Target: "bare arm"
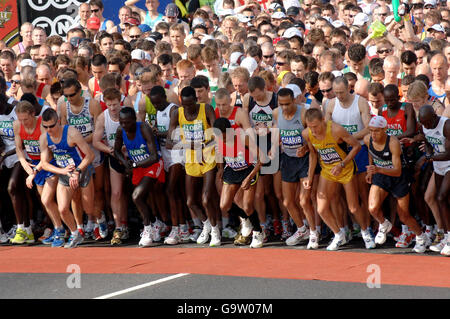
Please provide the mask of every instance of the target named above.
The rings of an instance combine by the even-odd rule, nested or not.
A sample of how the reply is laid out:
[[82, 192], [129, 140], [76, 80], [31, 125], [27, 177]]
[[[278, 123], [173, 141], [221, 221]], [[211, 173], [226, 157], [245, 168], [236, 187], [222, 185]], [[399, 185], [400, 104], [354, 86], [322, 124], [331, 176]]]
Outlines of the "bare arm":
[[96, 123], [95, 124], [95, 129], [94, 131], [92, 141], [93, 139], [93, 146], [98, 150], [107, 154], [113, 155], [115, 150], [104, 143], [102, 141], [105, 129], [104, 124], [104, 113], [101, 113], [97, 119]]
[[308, 178], [308, 182], [309, 188], [312, 186], [316, 167], [318, 159], [317, 157], [317, 153], [309, 138], [309, 130], [308, 128], [304, 130], [303, 129], [302, 136], [304, 140], [307, 144], [309, 151], [309, 161]]
[[356, 155], [360, 150], [361, 146], [357, 139], [353, 136], [344, 128], [342, 126], [335, 123], [332, 123], [332, 134], [335, 138], [336, 141], [342, 140], [352, 147], [352, 149], [343, 160], [344, 166], [346, 165], [353, 160]]
[[77, 168], [83, 170], [85, 169], [91, 164], [95, 157], [94, 153], [86, 141], [81, 134], [77, 129], [73, 127], [69, 127], [68, 130], [67, 144], [70, 146], [77, 146], [80, 150], [85, 156], [80, 163]]
[[413, 108], [411, 104], [407, 103], [405, 109], [405, 114], [407, 118], [407, 128], [405, 132], [397, 137], [400, 140], [405, 137], [413, 137], [416, 129], [416, 118], [414, 114]]
[[369, 133], [368, 126], [369, 123], [371, 118], [370, 113], [370, 108], [368, 103], [366, 99], [362, 97], [360, 97], [358, 101], [358, 105], [363, 123], [364, 125], [364, 129], [358, 132], [353, 135], [357, 140], [361, 140]]
[[325, 116], [325, 120], [326, 122], [330, 120], [332, 120], [332, 114], [334, 109], [335, 103], [336, 98], [329, 100], [329, 104], [327, 106]]
[[13, 124], [13, 127], [15, 139], [16, 153], [21, 164], [23, 168], [26, 172], [29, 175], [35, 174], [34, 173], [32, 166], [27, 162], [24, 150], [23, 149], [23, 145], [22, 140], [20, 136], [20, 123], [17, 119]]
[[147, 113], [146, 108], [145, 95], [142, 95], [140, 101], [139, 99], [138, 106], [137, 121], [140, 122], [145, 122], [145, 118]]

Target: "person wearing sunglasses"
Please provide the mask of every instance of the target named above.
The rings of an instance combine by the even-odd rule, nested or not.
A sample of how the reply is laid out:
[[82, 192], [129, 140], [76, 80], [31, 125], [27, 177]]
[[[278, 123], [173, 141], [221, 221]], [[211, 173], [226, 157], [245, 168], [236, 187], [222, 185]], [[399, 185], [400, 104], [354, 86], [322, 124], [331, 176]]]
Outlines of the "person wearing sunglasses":
[[19, 98], [18, 94], [21, 83], [20, 79], [20, 75], [21, 74], [17, 73], [15, 74], [14, 74], [10, 82], [11, 82], [11, 86], [9, 90], [5, 94], [11, 98], [15, 98], [13, 99], [18, 100]]
[[381, 5], [374, 10], [373, 17], [373, 21], [377, 20], [384, 24], [387, 17], [390, 13], [390, 11], [389, 7], [384, 4], [385, 5]]
[[[98, 150], [93, 148], [92, 143], [95, 121], [102, 111], [99, 102], [92, 98], [83, 96], [81, 86], [78, 80], [71, 78], [65, 78], [62, 86], [65, 100], [59, 103], [58, 108], [61, 124], [75, 127], [79, 131], [94, 154], [94, 159], [91, 163], [91, 170], [95, 170], [94, 183], [85, 190], [85, 192], [91, 192], [91, 188], [94, 189], [96, 199], [95, 204], [91, 207], [79, 198], [75, 198], [74, 212], [77, 225], [83, 225], [83, 208], [88, 214], [96, 217], [101, 220], [100, 225], [95, 225], [93, 228], [94, 239], [99, 240], [107, 236], [108, 231], [104, 215], [102, 212], [104, 208], [104, 200], [102, 183], [99, 182], [103, 179], [103, 167], [102, 159]], [[86, 229], [86, 233], [90, 233], [91, 229]], [[88, 199], [90, 195], [86, 195]]]
[[333, 82], [335, 78], [335, 76], [330, 72], [322, 72], [319, 76], [319, 89], [322, 94], [323, 94], [322, 107], [323, 110], [326, 111], [328, 103], [334, 98], [336, 97], [336, 96], [333, 90]]
[[105, 19], [103, 16], [104, 6], [102, 1], [100, 0], [90, 0], [89, 4], [90, 6], [91, 13], [91, 17], [95, 17], [99, 19], [100, 21], [100, 26], [99, 31], [104, 31], [111, 32], [111, 31], [114, 26], [114, 22], [111, 20]]

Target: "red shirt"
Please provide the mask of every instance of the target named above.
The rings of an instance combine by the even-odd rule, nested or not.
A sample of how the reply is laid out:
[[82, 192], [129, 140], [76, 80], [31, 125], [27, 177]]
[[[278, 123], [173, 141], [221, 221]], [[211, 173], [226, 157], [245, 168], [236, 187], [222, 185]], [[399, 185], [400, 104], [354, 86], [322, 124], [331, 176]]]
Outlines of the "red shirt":
[[[236, 129], [240, 127], [235, 123], [235, 119], [236, 113], [238, 109], [239, 108], [235, 106], [231, 114], [228, 118], [231, 124], [231, 127], [236, 130]], [[219, 108], [216, 108], [215, 111], [216, 118], [222, 117], [220, 115], [220, 113]]]

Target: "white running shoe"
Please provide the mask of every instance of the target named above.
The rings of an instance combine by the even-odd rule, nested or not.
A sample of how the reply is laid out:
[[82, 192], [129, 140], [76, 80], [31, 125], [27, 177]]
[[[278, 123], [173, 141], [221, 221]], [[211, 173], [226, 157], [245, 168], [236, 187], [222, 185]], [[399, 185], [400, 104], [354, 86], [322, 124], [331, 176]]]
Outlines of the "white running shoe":
[[141, 234], [141, 238], [138, 245], [140, 247], [147, 247], [151, 245], [153, 243], [152, 238], [152, 226], [150, 225], [148, 226], [144, 226], [144, 230]]
[[345, 244], [346, 242], [345, 234], [343, 234], [339, 232], [337, 235], [336, 233], [331, 243], [330, 244], [327, 248], [327, 250], [331, 251], [335, 251], [339, 249], [339, 247]]
[[361, 231], [364, 243], [365, 243], [365, 248], [368, 249], [372, 249], [376, 248], [376, 245], [372, 236], [370, 232], [369, 232], [367, 228], [366, 231]]
[[316, 231], [310, 231], [309, 237], [309, 241], [307, 247], [307, 249], [318, 249], [319, 245], [319, 233]]
[[189, 239], [194, 242], [197, 242], [198, 237], [199, 237], [202, 231], [202, 229], [196, 226], [193, 228], [193, 232], [189, 237]]
[[188, 227], [187, 225], [180, 225], [179, 228], [179, 233], [180, 243], [188, 243], [190, 240], [190, 236], [189, 232]]
[[[253, 226], [249, 218], [244, 218], [240, 217], [241, 223], [241, 232], [242, 236], [246, 237], [250, 236], [253, 230]], [[254, 213], [256, 213], [255, 211]]]
[[423, 253], [426, 251], [427, 247], [431, 245], [431, 241], [429, 237], [423, 232], [421, 236], [416, 236], [416, 243], [413, 249], [414, 252], [419, 253]]
[[8, 230], [7, 236], [9, 240], [15, 239], [13, 238], [15, 237], [18, 226], [17, 225], [13, 225], [9, 231]]
[[306, 228], [306, 230], [302, 232], [299, 227], [296, 232], [286, 240], [286, 244], [289, 246], [293, 246], [297, 245], [301, 242], [305, 240], [309, 239], [309, 229]]
[[4, 229], [0, 228], [0, 243], [6, 243], [10, 240], [9, 239], [7, 235], [3, 230]]
[[443, 248], [440, 252], [440, 254], [446, 256], [450, 256], [450, 241], [448, 236], [447, 235], [447, 239], [445, 244]]
[[179, 229], [180, 228], [173, 226], [175, 227], [172, 227], [171, 231], [168, 237], [165, 238], [164, 243], [170, 245], [175, 245], [179, 243], [180, 242]]
[[221, 233], [218, 225], [211, 227], [211, 236], [210, 247], [216, 247], [221, 245]]
[[212, 228], [209, 220], [208, 219], [204, 222], [203, 223], [203, 229], [199, 236], [197, 240], [197, 244], [204, 244], [208, 242], [210, 233]]
[[384, 244], [387, 238], [387, 234], [389, 233], [392, 228], [392, 225], [389, 220], [385, 219], [385, 221], [381, 224], [379, 224], [379, 227], [378, 232], [375, 238], [375, 244], [381, 245]]
[[152, 230], [152, 238], [153, 242], [157, 242], [161, 241], [161, 234], [160, 236], [161, 225], [156, 222], [151, 224]]
[[234, 239], [236, 237], [237, 233], [234, 229], [229, 226], [226, 226], [222, 231], [222, 237], [225, 238]]
[[441, 241], [438, 243], [429, 247], [430, 250], [436, 252], [441, 252], [444, 248], [447, 242], [448, 236], [448, 234], [446, 233]]
[[255, 231], [253, 231], [253, 235], [251, 244], [250, 245], [251, 248], [262, 248], [263, 246], [264, 239], [265, 235], [264, 231], [259, 232]]

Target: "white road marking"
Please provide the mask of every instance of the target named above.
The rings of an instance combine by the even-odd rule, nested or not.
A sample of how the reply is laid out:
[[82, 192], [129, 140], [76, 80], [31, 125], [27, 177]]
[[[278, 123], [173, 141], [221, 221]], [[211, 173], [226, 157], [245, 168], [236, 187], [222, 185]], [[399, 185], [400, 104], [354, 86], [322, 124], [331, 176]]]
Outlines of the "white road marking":
[[120, 295], [124, 294], [141, 289], [155, 285], [161, 283], [168, 281], [188, 275], [190, 274], [188, 273], [180, 273], [178, 274], [163, 278], [143, 284], [129, 288], [112, 293], [97, 297], [93, 299], [106, 299], [114, 297]]

